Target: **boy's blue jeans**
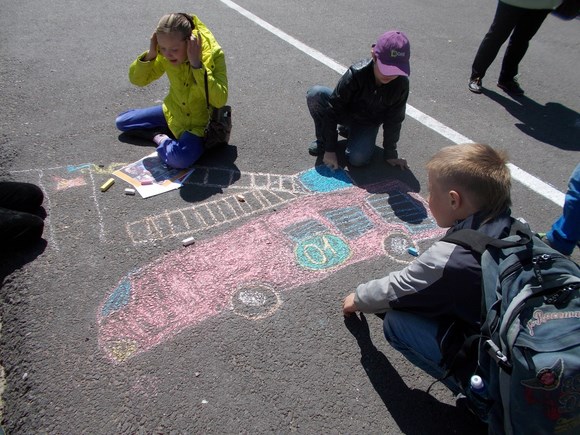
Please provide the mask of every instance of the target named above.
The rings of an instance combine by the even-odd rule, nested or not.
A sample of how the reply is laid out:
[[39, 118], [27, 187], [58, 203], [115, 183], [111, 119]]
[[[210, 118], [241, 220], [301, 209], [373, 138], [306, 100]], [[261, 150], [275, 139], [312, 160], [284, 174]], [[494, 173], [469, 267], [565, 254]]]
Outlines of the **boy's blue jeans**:
[[[412, 363], [434, 378], [439, 379], [443, 378], [445, 370], [440, 364], [442, 357], [439, 341], [437, 337], [439, 324], [435, 321], [418, 315], [396, 310], [390, 310], [385, 315], [383, 324], [384, 334], [389, 343]], [[460, 385], [451, 377], [450, 377], [442, 381], [454, 394], [459, 394], [461, 390]]]
[[[342, 119], [338, 121], [348, 129], [348, 133], [347, 146], [345, 151], [345, 155], [350, 165], [355, 166], [363, 166], [369, 163], [373, 155], [378, 132], [380, 125], [375, 126], [361, 125], [353, 122], [347, 119]], [[316, 85], [310, 88], [307, 93], [307, 104], [315, 125], [315, 133], [317, 142], [324, 145], [323, 135], [326, 119], [325, 112], [330, 109], [330, 97], [333, 91], [328, 87]]]
[[570, 255], [580, 240], [580, 164], [578, 164], [573, 172], [569, 182], [564, 204], [562, 216], [553, 224], [551, 230], [547, 233], [547, 237], [553, 248], [566, 255]]
[[[167, 165], [171, 167], [180, 169], [189, 167], [199, 159], [203, 152], [203, 138], [186, 131], [176, 140], [169, 138], [163, 141], [157, 147], [157, 152], [160, 159]], [[147, 108], [129, 110], [122, 113], [116, 118], [116, 125], [119, 130], [126, 132], [138, 129], [153, 130], [156, 128], [168, 129], [161, 105]]]

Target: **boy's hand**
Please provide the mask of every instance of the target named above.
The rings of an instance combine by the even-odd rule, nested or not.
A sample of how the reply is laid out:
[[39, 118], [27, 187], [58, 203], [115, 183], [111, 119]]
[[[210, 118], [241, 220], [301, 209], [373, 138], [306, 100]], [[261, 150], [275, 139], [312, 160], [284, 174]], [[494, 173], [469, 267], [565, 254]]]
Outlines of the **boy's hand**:
[[323, 158], [323, 163], [329, 167], [330, 169], [335, 170], [339, 168], [336, 152], [325, 152]]
[[157, 56], [157, 49], [158, 45], [156, 32], [154, 32], [151, 37], [150, 40], [150, 47], [148, 52], [144, 58], [143, 60], [146, 61], [150, 61], [154, 60]]
[[187, 54], [190, 64], [193, 68], [197, 69], [201, 67], [202, 42], [199, 30], [198, 32], [193, 33], [187, 41]]
[[408, 165], [406, 160], [401, 158], [402, 159], [396, 158], [398, 159], [387, 159], [386, 162], [392, 166], [399, 166], [401, 170], [409, 169]]
[[346, 297], [343, 302], [343, 314], [346, 318], [350, 316], [358, 310], [354, 300], [355, 296], [355, 293], [353, 292]]

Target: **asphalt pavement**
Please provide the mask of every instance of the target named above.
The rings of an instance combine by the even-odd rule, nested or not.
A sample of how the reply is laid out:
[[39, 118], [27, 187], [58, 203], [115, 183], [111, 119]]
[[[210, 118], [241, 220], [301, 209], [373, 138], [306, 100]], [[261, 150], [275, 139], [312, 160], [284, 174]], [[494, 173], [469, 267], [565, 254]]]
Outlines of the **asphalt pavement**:
[[[342, 318], [341, 300], [360, 283], [405, 266], [412, 258], [405, 248], [426, 249], [440, 234], [427, 209], [425, 163], [434, 152], [460, 136], [508, 150], [510, 162], [526, 174], [513, 185], [513, 215], [524, 217], [536, 231], [545, 231], [562, 211], [558, 202], [580, 157], [580, 103], [578, 83], [580, 21], [565, 22], [550, 15], [531, 44], [520, 70], [525, 96], [514, 100], [495, 86], [501, 57], [497, 59], [484, 80], [485, 92], [478, 96], [467, 91], [471, 61], [494, 15], [495, 2], [445, 0], [432, 4], [416, 0], [306, 1], [213, 0], [149, 2], [1, 1], [0, 23], [0, 170], [2, 178], [36, 183], [44, 189], [47, 218], [43, 242], [31, 250], [3, 256], [0, 315], [2, 328], [0, 356], [6, 379], [3, 399], [3, 427], [8, 433], [95, 434], [130, 433], [485, 433], [485, 428], [457, 407], [451, 393], [425, 376], [385, 342], [379, 317]], [[127, 66], [148, 47], [149, 38], [163, 13], [193, 12], [210, 28], [226, 53], [234, 128], [229, 147], [203, 157], [182, 188], [146, 199], [123, 194], [128, 184], [119, 179], [104, 193], [99, 188], [113, 172], [155, 151], [142, 142], [128, 143], [115, 130], [114, 119], [122, 110], [159, 104], [168, 90], [165, 78], [143, 89], [129, 84]], [[409, 172], [389, 167], [378, 158], [370, 167], [327, 173], [307, 151], [314, 129], [304, 100], [307, 89], [316, 83], [333, 87], [341, 75], [336, 71], [370, 55], [370, 46], [384, 30], [405, 30], [411, 42], [411, 109], [404, 123], [398, 150], [410, 163]], [[186, 237], [194, 237], [195, 244], [182, 246]]]

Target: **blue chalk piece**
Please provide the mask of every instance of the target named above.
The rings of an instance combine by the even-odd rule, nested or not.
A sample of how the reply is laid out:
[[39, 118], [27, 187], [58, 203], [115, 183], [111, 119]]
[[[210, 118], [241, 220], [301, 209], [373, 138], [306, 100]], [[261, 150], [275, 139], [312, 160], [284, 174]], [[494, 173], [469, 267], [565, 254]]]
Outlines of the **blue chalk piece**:
[[408, 251], [408, 253], [414, 256], [418, 256], [419, 254], [417, 249], [413, 247], [409, 247], [407, 251]]

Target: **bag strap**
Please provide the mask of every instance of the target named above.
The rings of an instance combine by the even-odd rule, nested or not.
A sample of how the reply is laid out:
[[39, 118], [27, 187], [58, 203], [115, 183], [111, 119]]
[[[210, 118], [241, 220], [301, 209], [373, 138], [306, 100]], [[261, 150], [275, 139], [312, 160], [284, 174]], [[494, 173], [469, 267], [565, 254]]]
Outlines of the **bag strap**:
[[210, 106], [209, 102], [208, 85], [207, 70], [204, 70], [204, 82], [206, 101], [207, 108], [209, 111]]
[[471, 229], [461, 229], [443, 237], [441, 240], [453, 243], [482, 254], [486, 251], [489, 246], [495, 247], [501, 249], [527, 245], [532, 239], [532, 233], [527, 226], [518, 220], [514, 220], [511, 226], [510, 235], [517, 235], [521, 239], [510, 241], [491, 237], [479, 231]]
[[[515, 236], [520, 238], [513, 240], [500, 239], [489, 236], [479, 231], [471, 229], [462, 229], [445, 236], [441, 240], [456, 244], [480, 254], [481, 255], [490, 247], [494, 247], [500, 249], [524, 246], [531, 242], [533, 236], [528, 226], [515, 218], [512, 223], [510, 229], [510, 237]], [[469, 356], [471, 348], [476, 341], [483, 345], [483, 349], [507, 372], [511, 372], [511, 366], [505, 357], [491, 340], [491, 332], [499, 320], [498, 305], [499, 301], [488, 311], [486, 307], [485, 297], [485, 293], [482, 291], [481, 308], [482, 316], [480, 334], [474, 335], [467, 337], [462, 346], [452, 361], [443, 379], [452, 374], [456, 366], [466, 360]]]

